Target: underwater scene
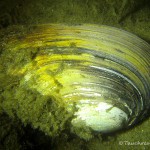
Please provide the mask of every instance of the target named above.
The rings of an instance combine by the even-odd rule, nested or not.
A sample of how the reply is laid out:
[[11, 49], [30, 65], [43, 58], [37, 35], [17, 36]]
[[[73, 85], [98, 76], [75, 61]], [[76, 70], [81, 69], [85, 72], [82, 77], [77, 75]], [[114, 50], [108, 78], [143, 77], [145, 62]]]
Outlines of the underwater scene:
[[123, 150], [132, 149], [146, 150], [150, 149], [150, 0], [4, 0], [0, 2], [0, 150], [104, 150]]

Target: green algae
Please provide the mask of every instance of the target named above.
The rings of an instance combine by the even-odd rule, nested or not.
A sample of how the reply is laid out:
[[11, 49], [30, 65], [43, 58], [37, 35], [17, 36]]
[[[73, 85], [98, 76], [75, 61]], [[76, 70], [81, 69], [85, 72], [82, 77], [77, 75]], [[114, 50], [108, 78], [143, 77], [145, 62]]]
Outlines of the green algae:
[[[37, 52], [35, 49], [22, 49], [18, 52], [12, 50], [12, 46], [10, 46], [11, 44], [10, 45], [5, 47], [5, 51], [2, 53], [1, 58], [1, 64], [3, 72], [1, 74], [1, 80], [2, 84], [1, 86], [3, 89], [1, 93], [1, 111], [7, 113], [10, 118], [15, 118], [16, 116], [21, 120], [24, 125], [31, 124], [35, 129], [38, 128], [43, 131], [47, 134], [54, 137], [58, 135], [60, 131], [64, 130], [66, 121], [67, 120], [72, 116], [72, 114], [67, 112], [61, 104], [58, 104], [52, 97], [48, 96], [44, 96], [39, 93], [35, 90], [28, 89], [28, 86], [24, 85], [21, 84], [22, 79], [22, 75], [12, 74], [9, 73], [9, 70], [13, 70], [16, 68], [14, 67], [20, 68], [30, 61], [32, 61], [33, 56], [32, 55]], [[13, 60], [11, 59], [16, 58]]]

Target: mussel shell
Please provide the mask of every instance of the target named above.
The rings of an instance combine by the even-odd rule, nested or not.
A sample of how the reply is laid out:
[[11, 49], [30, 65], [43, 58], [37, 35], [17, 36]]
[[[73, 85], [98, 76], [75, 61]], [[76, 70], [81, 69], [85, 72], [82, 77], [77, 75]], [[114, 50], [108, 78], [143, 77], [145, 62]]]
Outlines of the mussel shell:
[[35, 89], [42, 95], [53, 97], [59, 103], [64, 103], [64, 107], [70, 112], [75, 105], [76, 111], [71, 122], [72, 126], [76, 128], [82, 128], [84, 126], [93, 130], [104, 133], [113, 131], [130, 126], [143, 118], [149, 109], [150, 103], [150, 45], [141, 39], [134, 35], [125, 31], [108, 26], [86, 25], [81, 25], [71, 26], [59, 24], [48, 24], [46, 25], [38, 25], [32, 32], [27, 34], [22, 40], [13, 39], [11, 49], [14, 51], [22, 51], [29, 48], [37, 48], [38, 52], [34, 56], [32, 60], [20, 68], [16, 66], [8, 71], [11, 75], [21, 74], [23, 77], [19, 84], [25, 85], [30, 89]]

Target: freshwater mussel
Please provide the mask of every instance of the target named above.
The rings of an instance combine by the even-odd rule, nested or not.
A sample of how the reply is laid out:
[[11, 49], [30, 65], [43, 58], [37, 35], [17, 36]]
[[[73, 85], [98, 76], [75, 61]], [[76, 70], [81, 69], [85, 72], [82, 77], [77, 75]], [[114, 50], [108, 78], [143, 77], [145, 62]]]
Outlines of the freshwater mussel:
[[[24, 85], [29, 89], [33, 89], [44, 96], [49, 96], [54, 101], [58, 103], [63, 103], [64, 108], [70, 113], [74, 112], [69, 124], [74, 131], [77, 129], [88, 131], [92, 132], [109, 133], [128, 127], [143, 119], [149, 108], [150, 104], [150, 45], [141, 39], [134, 35], [125, 31], [115, 28], [107, 26], [87, 25], [77, 25], [47, 24], [45, 25], [38, 25], [29, 33], [25, 34], [22, 39], [12, 38], [10, 43], [11, 47], [11, 51], [15, 51], [16, 53], [27, 50], [28, 48], [35, 49], [39, 49], [33, 55], [31, 61], [29, 61], [24, 65], [20, 67], [19, 65], [8, 69], [6, 72], [12, 76], [21, 75], [20, 85]], [[75, 133], [80, 136], [79, 132]]]

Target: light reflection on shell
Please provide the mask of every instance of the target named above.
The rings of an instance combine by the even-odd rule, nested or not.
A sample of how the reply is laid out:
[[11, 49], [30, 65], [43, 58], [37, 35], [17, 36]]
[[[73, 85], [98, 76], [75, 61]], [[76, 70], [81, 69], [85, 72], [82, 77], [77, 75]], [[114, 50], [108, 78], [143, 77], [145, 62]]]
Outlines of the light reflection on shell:
[[38, 48], [39, 50], [32, 62], [30, 62], [20, 69], [16, 68], [8, 71], [12, 74], [23, 74], [24, 78], [22, 79], [21, 84], [25, 85], [30, 89], [35, 89], [43, 95], [53, 96], [59, 102], [63, 102], [68, 110], [69, 112], [74, 104], [77, 109], [71, 122], [72, 126], [76, 128], [82, 128], [83, 125], [95, 131], [104, 133], [113, 131], [128, 127], [143, 118], [150, 105], [150, 58], [150, 46], [141, 39], [127, 32], [114, 28], [106, 26], [86, 25], [68, 26], [66, 25], [53, 24], [49, 25], [38, 25], [31, 34], [26, 35], [25, 39], [20, 41], [14, 40], [17, 44], [13, 48], [16, 52], [27, 48]]

